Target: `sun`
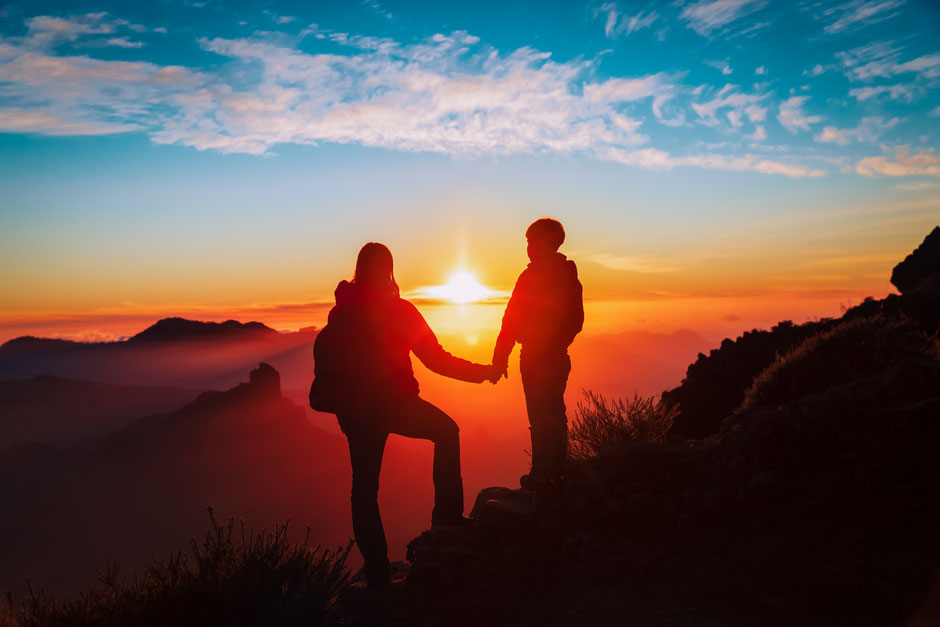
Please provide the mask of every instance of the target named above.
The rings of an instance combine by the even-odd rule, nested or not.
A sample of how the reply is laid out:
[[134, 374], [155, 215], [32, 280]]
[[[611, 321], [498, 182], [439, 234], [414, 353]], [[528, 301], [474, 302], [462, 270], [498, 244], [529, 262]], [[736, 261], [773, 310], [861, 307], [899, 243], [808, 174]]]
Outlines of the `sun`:
[[469, 272], [465, 270], [461, 270], [454, 273], [446, 284], [430, 288], [429, 291], [432, 296], [458, 304], [464, 304], [485, 299], [495, 293], [484, 286]]

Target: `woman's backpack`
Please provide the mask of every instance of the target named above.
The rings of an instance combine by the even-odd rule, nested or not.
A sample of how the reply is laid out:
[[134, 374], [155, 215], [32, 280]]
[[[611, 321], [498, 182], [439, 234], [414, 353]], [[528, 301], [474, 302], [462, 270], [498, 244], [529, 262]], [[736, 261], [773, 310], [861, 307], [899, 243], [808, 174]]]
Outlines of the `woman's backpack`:
[[365, 409], [371, 396], [371, 387], [369, 383], [369, 372], [375, 368], [370, 362], [370, 327], [363, 312], [347, 311], [340, 315], [331, 316], [331, 320], [319, 332], [315, 340], [313, 349], [314, 365], [314, 377], [309, 394], [310, 407], [317, 411], [329, 413], [350, 415], [360, 413]]

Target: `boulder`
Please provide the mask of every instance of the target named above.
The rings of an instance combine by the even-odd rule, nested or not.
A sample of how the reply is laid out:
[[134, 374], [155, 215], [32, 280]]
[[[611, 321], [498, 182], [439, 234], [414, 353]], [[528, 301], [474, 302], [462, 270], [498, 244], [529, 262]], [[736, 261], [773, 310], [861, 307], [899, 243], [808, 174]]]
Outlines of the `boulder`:
[[906, 294], [916, 288], [923, 281], [932, 275], [940, 273], [940, 226], [936, 226], [918, 247], [893, 269], [891, 277], [891, 283], [896, 286], [902, 294]]

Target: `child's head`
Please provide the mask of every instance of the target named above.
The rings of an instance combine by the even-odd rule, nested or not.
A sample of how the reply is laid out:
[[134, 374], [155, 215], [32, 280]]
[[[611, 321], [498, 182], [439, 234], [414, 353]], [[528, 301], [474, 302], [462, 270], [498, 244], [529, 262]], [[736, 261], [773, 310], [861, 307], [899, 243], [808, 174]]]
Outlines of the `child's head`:
[[549, 218], [541, 218], [530, 225], [525, 233], [528, 242], [527, 251], [530, 260], [535, 260], [555, 253], [565, 240], [565, 232], [562, 225], [559, 221]]

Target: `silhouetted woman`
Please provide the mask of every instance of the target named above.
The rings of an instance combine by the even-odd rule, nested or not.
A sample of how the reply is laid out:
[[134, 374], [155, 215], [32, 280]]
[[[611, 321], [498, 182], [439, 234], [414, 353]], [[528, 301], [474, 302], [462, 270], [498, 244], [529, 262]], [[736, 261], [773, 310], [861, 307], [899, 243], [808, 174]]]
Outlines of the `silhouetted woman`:
[[[310, 400], [313, 405], [317, 382], [322, 383], [320, 394], [336, 394], [335, 410], [341, 428], [348, 440], [353, 475], [351, 503], [354, 535], [365, 562], [364, 571], [369, 587], [382, 588], [389, 586], [390, 574], [386, 540], [377, 502], [381, 464], [387, 437], [391, 433], [434, 442], [433, 477], [435, 499], [431, 525], [463, 524], [463, 488], [460, 470], [458, 426], [446, 413], [420, 397], [410, 358], [411, 351], [432, 371], [451, 378], [478, 383], [493, 375], [493, 368], [454, 357], [443, 349], [425, 320], [412, 304], [401, 298], [393, 273], [393, 259], [388, 247], [378, 243], [367, 243], [359, 253], [353, 280], [340, 282], [335, 291], [336, 304], [329, 314], [329, 329], [333, 348], [315, 348], [317, 373]], [[328, 360], [333, 373], [346, 370], [332, 380], [325, 378]]]

